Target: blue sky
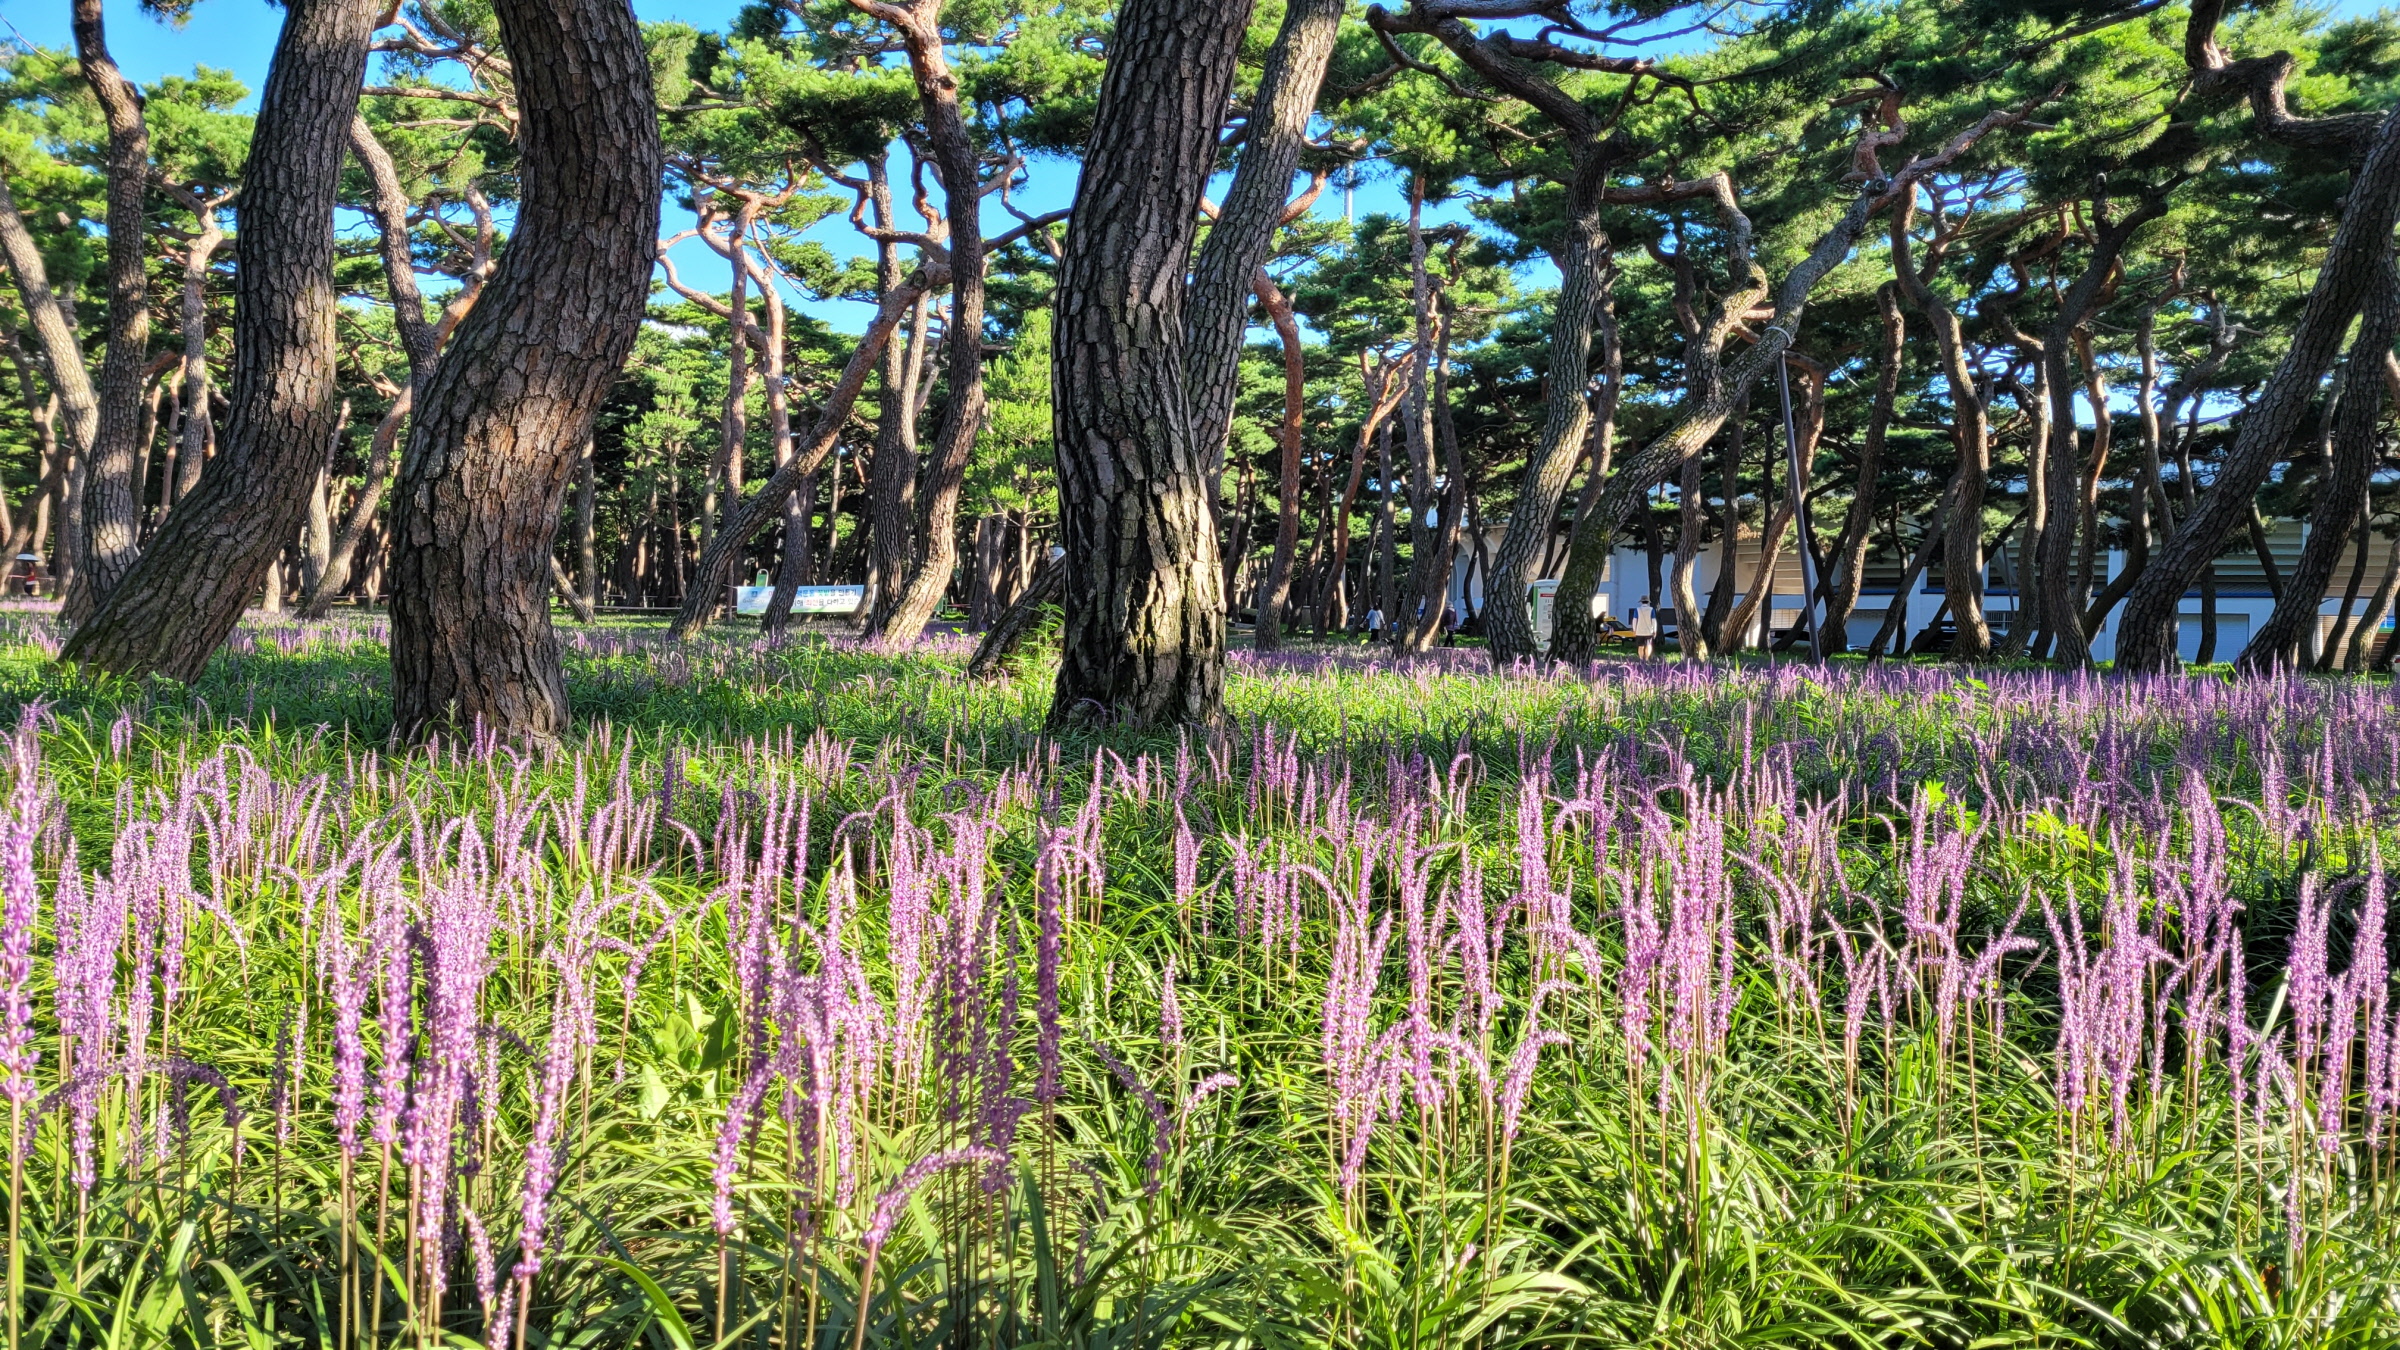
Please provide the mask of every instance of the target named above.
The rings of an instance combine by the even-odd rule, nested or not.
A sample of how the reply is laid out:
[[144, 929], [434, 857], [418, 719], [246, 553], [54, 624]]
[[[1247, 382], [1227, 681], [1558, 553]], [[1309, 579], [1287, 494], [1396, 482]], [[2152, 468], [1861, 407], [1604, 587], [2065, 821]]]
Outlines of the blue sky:
[[[229, 70], [254, 91], [263, 82], [283, 13], [263, 0], [199, 0], [189, 24], [179, 30], [146, 17], [133, 0], [106, 0], [110, 45], [121, 67], [138, 82], [149, 83], [164, 75], [189, 73], [195, 64]], [[0, 0], [0, 30], [30, 43], [61, 48], [71, 46], [68, 0]], [[633, 0], [635, 11], [645, 21], [679, 21], [701, 29], [723, 31], [743, 0]], [[1071, 166], [1054, 162], [1035, 166], [1029, 191], [1016, 197], [1025, 210], [1037, 212], [1067, 205], [1074, 188]], [[688, 283], [722, 290], [730, 275], [724, 263], [695, 239], [674, 250], [678, 272]], [[797, 307], [847, 331], [858, 331], [870, 311], [864, 304], [806, 302], [790, 296]], [[1389, 177], [1370, 178], [1355, 194], [1358, 213], [1403, 210], [1399, 188]], [[811, 235], [839, 253], [863, 253], [862, 242], [841, 216], [821, 223]], [[2366, 13], [2378, 8], [2377, 0], [2336, 0], [2330, 7], [2337, 14]], [[1340, 193], [1329, 191], [1318, 205], [1319, 212], [1337, 213], [1344, 208]], [[670, 234], [690, 226], [688, 213], [662, 225]], [[1464, 219], [1465, 211], [1455, 205], [1434, 215]], [[1544, 285], [1544, 277], [1529, 272], [1522, 280], [1528, 285]]]
[[[135, 0], [106, 0], [110, 47], [120, 66], [137, 82], [148, 83], [168, 74], [188, 74], [196, 64], [229, 70], [255, 92], [265, 77], [283, 14], [264, 0], [199, 0], [188, 24], [179, 30], [143, 15]], [[68, 0], [0, 0], [0, 32], [34, 44], [57, 48], [71, 47]], [[638, 17], [648, 22], [679, 21], [704, 30], [723, 31], [744, 0], [633, 0]], [[1035, 164], [1027, 191], [1013, 196], [1022, 208], [1034, 214], [1068, 205], [1075, 187], [1071, 165], [1054, 161]], [[721, 291], [730, 280], [727, 264], [697, 240], [687, 240], [672, 252], [679, 276], [687, 283]], [[818, 316], [842, 331], [857, 332], [871, 314], [871, 305], [841, 302], [813, 302], [787, 295], [794, 308]], [[1359, 213], [1405, 209], [1397, 186], [1388, 179], [1366, 181], [1356, 192], [1354, 206]], [[810, 235], [840, 254], [864, 254], [863, 242], [838, 214], [821, 223]], [[690, 227], [692, 216], [671, 206], [662, 231], [671, 234]], [[1318, 209], [1336, 214], [1344, 208], [1340, 193], [1328, 191]], [[1433, 216], [1465, 218], [1464, 209], [1454, 206]], [[1004, 222], [987, 221], [988, 230], [1002, 229]]]

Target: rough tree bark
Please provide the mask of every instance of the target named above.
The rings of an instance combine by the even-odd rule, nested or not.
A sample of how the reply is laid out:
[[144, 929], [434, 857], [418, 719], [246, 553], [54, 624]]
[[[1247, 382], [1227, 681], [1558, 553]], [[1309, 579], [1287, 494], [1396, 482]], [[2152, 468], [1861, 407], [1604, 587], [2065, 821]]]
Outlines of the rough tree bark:
[[579, 456], [576, 490], [578, 581], [585, 622], [596, 608], [599, 595], [596, 542], [596, 445], [588, 436]]
[[245, 218], [236, 239], [234, 365], [224, 437], [216, 462], [64, 648], [62, 658], [129, 677], [157, 673], [187, 681], [196, 678], [298, 526], [310, 486], [329, 451], [336, 413], [332, 213], [348, 125], [355, 109], [377, 6], [367, 0], [292, 0], [260, 99], [242, 190]]
[[2237, 666], [2252, 674], [2295, 664], [2319, 620], [2319, 611], [2334, 569], [2359, 526], [2360, 507], [2379, 460], [2378, 426], [2386, 397], [2382, 368], [2400, 334], [2400, 272], [2395, 270], [2387, 248], [2361, 304], [2362, 317], [2337, 405], [2332, 412], [2332, 471], [2319, 483], [2309, 522], [2309, 539], [2269, 616], [2237, 659]]
[[966, 668], [967, 677], [978, 680], [996, 679], [1010, 672], [1016, 652], [1035, 627], [1044, 606], [1055, 601], [1062, 587], [1065, 572], [1062, 556], [1046, 557], [1029, 581], [1026, 588], [994, 622], [979, 641]]
[[[1602, 291], [1596, 317], [1596, 330], [1601, 349], [1600, 384], [1593, 401], [1589, 475], [1570, 536], [1569, 559], [1560, 581], [1559, 596], [1591, 596], [1596, 593], [1608, 563], [1608, 552], [1574, 546], [1585, 522], [1599, 503], [1613, 463], [1616, 426], [1623, 381], [1623, 346], [1614, 308], [1615, 269], [1612, 265], [1601, 279]], [[1560, 615], [1577, 607], [1553, 603], [1553, 642], [1555, 646]], [[1591, 625], [1588, 598], [1569, 625]]]
[[2170, 671], [2178, 666], [2175, 616], [2184, 593], [2250, 509], [2256, 492], [2307, 413], [2354, 316], [2370, 291], [2381, 284], [2400, 214], [2400, 114], [2385, 116], [2351, 185], [2344, 213], [2283, 358], [2235, 429], [2234, 438], [2208, 494], [2150, 559], [2142, 577], [2127, 597], [2118, 630], [2117, 669], [2134, 672]]
[[350, 149], [367, 172], [371, 188], [370, 207], [378, 229], [379, 252], [394, 311], [395, 324], [410, 370], [410, 382], [396, 397], [371, 436], [369, 459], [361, 489], [337, 532], [326, 567], [305, 598], [300, 611], [303, 618], [322, 619], [350, 581], [356, 550], [375, 520], [396, 456], [400, 433], [414, 405], [415, 397], [432, 375], [445, 340], [476, 301], [490, 275], [496, 230], [491, 211], [480, 192], [470, 187], [468, 197], [477, 221], [476, 241], [460, 287], [436, 322], [428, 322], [411, 252], [407, 199], [392, 161], [364, 117], [353, 117], [349, 130]]
[[944, 188], [952, 303], [946, 329], [948, 396], [921, 485], [916, 545], [904, 577], [887, 579], [890, 603], [877, 603], [866, 638], [877, 643], [910, 646], [918, 640], [951, 582], [957, 559], [956, 512], [965, 474], [985, 418], [986, 400], [982, 367], [984, 332], [984, 249], [979, 210], [982, 191], [976, 152], [961, 114], [957, 80], [948, 67], [943, 50], [938, 0], [889, 3], [885, 0], [851, 0], [856, 7], [893, 25], [901, 33], [920, 95], [927, 135]]
[[1282, 616], [1289, 594], [1293, 564], [1299, 537], [1305, 379], [1305, 354], [1292, 306], [1261, 268], [1254, 273], [1253, 285], [1278, 334], [1285, 366], [1285, 406], [1280, 432], [1278, 528], [1268, 571], [1258, 590], [1253, 646], [1260, 652], [1279, 648]]
[[173, 471], [162, 489], [168, 508], [191, 492], [204, 468], [210, 429], [210, 382], [206, 352], [206, 285], [215, 254], [226, 238], [219, 215], [237, 194], [230, 191], [206, 196], [195, 193], [182, 194], [186, 205], [195, 215], [197, 228], [184, 253], [184, 281], [179, 314], [182, 345], [180, 392], [182, 422], [171, 454]]
[[1069, 223], [1056, 291], [1053, 347], [1054, 421], [1065, 566], [1063, 652], [1051, 712], [1052, 723], [1214, 724], [1222, 718], [1225, 610], [1207, 471], [1214, 456], [1197, 438], [1184, 379], [1183, 290], [1200, 203], [1250, 6], [1247, 0], [1129, 0], [1120, 11]]
[[[1646, 248], [1672, 276], [1671, 308], [1683, 340], [1684, 402], [1708, 401], [1723, 378], [1722, 348], [1751, 306], [1764, 294], [1764, 281], [1748, 263], [1748, 220], [1731, 209], [1730, 183], [1720, 174], [1704, 182], [1718, 207], [1732, 254], [1731, 276], [1739, 284], [1704, 317], [1696, 306], [1701, 288], [1691, 249], [1681, 246], [1671, 252], [1654, 242]], [[1705, 526], [1702, 469], [1696, 452], [1682, 468], [1676, 559], [1670, 578], [1679, 649], [1689, 660], [1707, 656], [1695, 595], [1693, 564]], [[1615, 542], [1598, 527], [1595, 517], [1608, 488], [1603, 474], [1589, 483], [1570, 534], [1568, 572], [1575, 595], [1595, 590]], [[1587, 606], [1554, 606], [1551, 651], [1565, 660], [1586, 660], [1596, 649], [1597, 633]], [[1604, 298], [1602, 332], [1605, 343], [1614, 327], [1613, 295]], [[1622, 352], [1616, 354], [1615, 380], [1621, 379]], [[1614, 267], [1603, 284], [1613, 286]], [[1569, 591], [1569, 582], [1562, 577], [1561, 592]], [[1728, 535], [1736, 527], [1729, 516]]]
[[119, 70], [107, 48], [101, 0], [73, 0], [72, 23], [79, 68], [101, 108], [107, 131], [107, 344], [97, 388], [98, 418], [85, 469], [82, 549], [77, 586], [69, 592], [61, 618], [70, 625], [78, 623], [125, 578], [140, 549], [140, 485], [134, 481], [135, 462], [142, 443], [141, 418], [149, 338], [145, 204], [150, 169], [148, 137], [139, 94]]
[[[914, 292], [906, 340], [885, 343], [880, 374], [876, 435], [866, 472], [867, 584], [861, 599], [862, 628], [891, 605], [886, 593], [897, 586], [910, 561], [918, 462], [916, 375], [920, 372], [929, 310], [924, 291]], [[889, 296], [902, 284], [903, 276], [892, 196], [884, 161], [880, 157], [867, 161], [870, 206], [876, 223], [879, 295]]]
[[20, 301], [42, 352], [52, 391], [58, 398], [63, 448], [61, 494], [73, 479], [76, 465], [87, 455], [97, 431], [98, 403], [74, 324], [52, 288], [40, 248], [26, 226], [4, 175], [0, 172], [0, 251], [4, 251], [19, 292]]
[[1222, 468], [1239, 386], [1238, 364], [1254, 277], [1268, 256], [1275, 230], [1290, 217], [1286, 204], [1344, 8], [1342, 0], [1291, 0], [1265, 61], [1247, 118], [1242, 148], [1224, 201], [1195, 262], [1184, 314], [1185, 376], [1194, 433], [1209, 456], [1212, 486]]
[[451, 348], [422, 393], [394, 500], [392, 639], [395, 731], [405, 737], [472, 725], [506, 737], [549, 738], [564, 728], [569, 710], [549, 608], [553, 541], [568, 476], [601, 402], [631, 348], [646, 304], [660, 208], [661, 158], [650, 72], [638, 27], [627, 0], [500, 0], [495, 9], [518, 87], [521, 194], [515, 229], [486, 293], [454, 333]]
[[[740, 196], [724, 255], [729, 259], [732, 274], [727, 308], [730, 322], [728, 385], [721, 412], [719, 453], [712, 471], [714, 482], [723, 486], [723, 517], [729, 520], [739, 507], [748, 429], [747, 405], [750, 375], [750, 345], [743, 332], [750, 324], [746, 286], [750, 273], [743, 260], [746, 240], [760, 207], [755, 195]], [[719, 522], [713, 514], [703, 520], [703, 542]]]
[[[755, 263], [744, 258], [744, 265], [752, 268], [766, 307], [763, 369], [773, 465], [779, 471], [793, 459], [794, 450], [785, 359], [787, 317], [779, 290]], [[784, 527], [771, 602], [762, 620], [762, 631], [769, 637], [780, 637], [788, 626], [792, 601], [806, 563], [808, 502], [807, 482], [783, 499]]]

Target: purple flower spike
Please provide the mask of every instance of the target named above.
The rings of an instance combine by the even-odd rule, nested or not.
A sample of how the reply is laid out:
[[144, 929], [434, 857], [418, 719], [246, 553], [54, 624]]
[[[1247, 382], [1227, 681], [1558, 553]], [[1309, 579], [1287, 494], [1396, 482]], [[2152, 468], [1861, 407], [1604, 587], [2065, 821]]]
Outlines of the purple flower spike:
[[878, 1252], [887, 1241], [913, 1193], [934, 1176], [951, 1167], [972, 1163], [997, 1163], [1006, 1160], [998, 1151], [980, 1147], [969, 1147], [928, 1155], [911, 1164], [897, 1181], [878, 1196], [870, 1221], [862, 1236], [862, 1243], [870, 1253]]

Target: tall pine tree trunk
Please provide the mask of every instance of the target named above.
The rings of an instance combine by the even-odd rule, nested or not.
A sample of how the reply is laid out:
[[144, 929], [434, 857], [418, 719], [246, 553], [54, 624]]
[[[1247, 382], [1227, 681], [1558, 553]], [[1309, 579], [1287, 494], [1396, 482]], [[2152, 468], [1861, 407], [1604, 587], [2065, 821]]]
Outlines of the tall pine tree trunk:
[[1207, 452], [1212, 471], [1221, 471], [1239, 386], [1238, 365], [1255, 273], [1268, 257], [1274, 232], [1287, 214], [1289, 193], [1343, 12], [1343, 0], [1289, 0], [1278, 35], [1261, 68], [1232, 182], [1193, 268], [1191, 290], [1185, 301], [1185, 377], [1195, 435]]
[[2093, 204], [2099, 227], [2084, 268], [2059, 301], [2042, 347], [2052, 417], [2044, 462], [2046, 516], [2040, 544], [2041, 610], [2060, 664], [2086, 666], [2091, 660], [2083, 622], [2088, 595], [2075, 582], [2089, 573], [2076, 565], [2077, 545], [2085, 523], [2083, 459], [2072, 404], [2079, 387], [2071, 369], [2076, 335], [2108, 282], [2125, 247], [2144, 224], [2164, 214], [2168, 205], [2165, 190], [2146, 193], [2132, 211], [2117, 220], [2109, 219], [2105, 194]]
[[395, 729], [404, 736], [473, 725], [507, 737], [551, 737], [565, 727], [569, 710], [550, 613], [552, 545], [568, 476], [604, 396], [632, 347], [646, 303], [660, 208], [661, 155], [650, 74], [637, 23], [626, 0], [499, 0], [496, 11], [518, 85], [521, 194], [515, 229], [483, 299], [457, 328], [448, 353], [423, 391], [394, 500], [392, 639]]
[[162, 490], [168, 508], [190, 494], [204, 468], [210, 425], [210, 382], [206, 352], [205, 288], [214, 255], [226, 237], [218, 217], [223, 197], [202, 198], [195, 208], [199, 229], [186, 248], [184, 285], [181, 298], [180, 324], [183, 347], [181, 367], [181, 424], [177, 429], [177, 445], [169, 452], [173, 471]]
[[1214, 724], [1222, 718], [1225, 610], [1207, 471], [1214, 456], [1196, 435], [1184, 384], [1183, 288], [1203, 190], [1250, 6], [1245, 0], [1128, 0], [1119, 13], [1067, 233], [1054, 302], [1054, 422], [1066, 573], [1062, 659], [1051, 712], [1053, 723]]
[[[1560, 499], [1582, 449], [1590, 421], [1590, 406], [1585, 394], [1591, 334], [1609, 297], [1611, 246], [1601, 222], [1601, 205], [1611, 160], [1597, 149], [1580, 155], [1568, 187], [1564, 240], [1552, 252], [1563, 278], [1553, 309], [1543, 424], [1494, 562], [1484, 621], [1494, 659], [1503, 661], [1535, 654], [1536, 640], [1527, 598], [1531, 567], [1547, 549]], [[1607, 528], [1596, 543], [1603, 555], [1613, 544], [1614, 528]], [[1572, 660], [1588, 658], [1588, 650], [1567, 652], [1568, 643], [1555, 644]]]
[[80, 585], [68, 597], [62, 618], [72, 626], [124, 579], [140, 549], [140, 485], [135, 480], [135, 464], [141, 445], [141, 421], [150, 325], [145, 225], [150, 166], [148, 137], [139, 95], [118, 69], [107, 47], [101, 0], [73, 0], [72, 25], [80, 70], [101, 108], [107, 130], [107, 344], [97, 388], [98, 417], [85, 475]]
[[2395, 224], [2400, 221], [2400, 114], [2386, 115], [2350, 188], [2342, 218], [2282, 360], [2235, 426], [2233, 441], [2208, 494], [2156, 552], [2126, 600], [2120, 623], [2116, 662], [2120, 670], [2146, 672], [2172, 669], [2177, 665], [2176, 616], [2183, 595], [2251, 507], [2255, 494], [2306, 414], [2354, 316], [2371, 290], [2384, 284]]
[[[1595, 540], [1587, 526], [1599, 504], [1612, 464], [1623, 373], [1623, 347], [1614, 309], [1614, 266], [1602, 278], [1602, 291], [1596, 316], [1596, 333], [1601, 349], [1600, 389], [1595, 394], [1589, 455], [1592, 465], [1570, 535], [1568, 560], [1553, 609], [1552, 650], [1587, 650], [1596, 645], [1590, 603], [1604, 575], [1614, 541]], [[1581, 597], [1581, 604], [1571, 602], [1568, 597]]]
[[1254, 630], [1254, 649], [1267, 652], [1279, 648], [1283, 613], [1286, 605], [1299, 538], [1305, 372], [1302, 341], [1291, 304], [1261, 268], [1252, 282], [1277, 332], [1285, 364], [1285, 408], [1279, 432], [1278, 527], [1268, 572], [1259, 589]]
[[1437, 507], [1437, 479], [1432, 390], [1435, 359], [1437, 318], [1422, 221], [1424, 190], [1422, 173], [1411, 173], [1407, 227], [1411, 267], [1412, 349], [1417, 359], [1411, 369], [1408, 399], [1403, 420], [1403, 440], [1409, 463], [1407, 506], [1411, 557], [1409, 581], [1401, 602], [1402, 614], [1394, 616], [1400, 646], [1409, 652], [1423, 651], [1440, 626], [1439, 606], [1425, 600], [1441, 580], [1435, 574], [1439, 553]]
[[596, 444], [588, 436], [580, 452], [576, 492], [578, 582], [582, 599], [582, 608], [588, 613], [597, 607], [600, 591], [597, 567], [596, 530]]
[[977, 153], [965, 127], [956, 81], [944, 58], [938, 0], [918, 0], [904, 5], [875, 0], [852, 0], [860, 8], [895, 25], [901, 31], [920, 96], [926, 130], [944, 186], [950, 252], [951, 304], [946, 332], [948, 396], [923, 478], [916, 547], [888, 605], [877, 605], [869, 639], [899, 646], [914, 645], [950, 586], [957, 559], [956, 513], [965, 474], [985, 418], [986, 400], [982, 368], [984, 333], [984, 250], [979, 211], [982, 192]]
[[129, 677], [157, 673], [187, 681], [195, 679], [298, 528], [316, 472], [326, 461], [336, 418], [332, 215], [339, 173], [378, 6], [365, 0], [292, 0], [260, 101], [242, 188], [243, 222], [236, 238], [234, 365], [223, 447], [197, 488], [179, 504], [129, 571], [67, 643], [63, 658]]
[[1887, 284], [1877, 292], [1883, 332], [1877, 355], [1877, 383], [1856, 463], [1854, 490], [1834, 556], [1821, 635], [1827, 654], [1848, 651], [1847, 624], [1862, 592], [1867, 557], [1870, 550], [1882, 454], [1896, 404], [1905, 353], [1905, 318], [1898, 303], [1896, 284]]
[[2256, 674], [2299, 663], [2316, 631], [2319, 611], [2335, 568], [2357, 530], [2362, 558], [2367, 536], [2359, 527], [2361, 507], [2379, 459], [2378, 423], [2386, 400], [2382, 366], [2400, 333], [2400, 279], [2387, 254], [2362, 304], [2363, 316], [2336, 407], [2332, 411], [2330, 470], [2319, 484], [2310, 517], [2308, 540], [2268, 619], [2255, 633], [2236, 661], [2242, 669]]
[[98, 403], [71, 313], [51, 286], [44, 257], [21, 215], [4, 173], [0, 171], [0, 252], [4, 252], [18, 289], [20, 302], [43, 355], [51, 389], [57, 400], [63, 452], [59, 493], [62, 506], [81, 463], [97, 434]]
[[[1932, 328], [1951, 407], [1951, 436], [1955, 453], [1953, 472], [1944, 497], [1949, 509], [1941, 567], [1955, 631], [1949, 655], [1956, 660], [1981, 660], [1991, 654], [1992, 640], [1984, 600], [1983, 514], [1991, 466], [1989, 410], [1966, 343], [1961, 319], [1946, 297], [1928, 285], [1927, 276], [1937, 268], [1950, 240], [1938, 237], [1921, 272], [1912, 253], [1916, 201], [1913, 189], [1898, 202], [1891, 230], [1896, 287]], [[2027, 597], [2019, 592], [2012, 634], [2023, 625]]]

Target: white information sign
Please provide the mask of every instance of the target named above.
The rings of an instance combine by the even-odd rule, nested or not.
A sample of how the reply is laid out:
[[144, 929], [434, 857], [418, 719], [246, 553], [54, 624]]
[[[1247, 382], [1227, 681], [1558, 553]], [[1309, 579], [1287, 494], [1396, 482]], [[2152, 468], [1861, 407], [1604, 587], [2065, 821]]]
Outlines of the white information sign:
[[[854, 611], [865, 590], [861, 585], [829, 585], [825, 586], [804, 586], [796, 588], [791, 612], [798, 614], [848, 614]], [[763, 615], [772, 597], [773, 586], [742, 586], [736, 588], [736, 610], [741, 615]]]

